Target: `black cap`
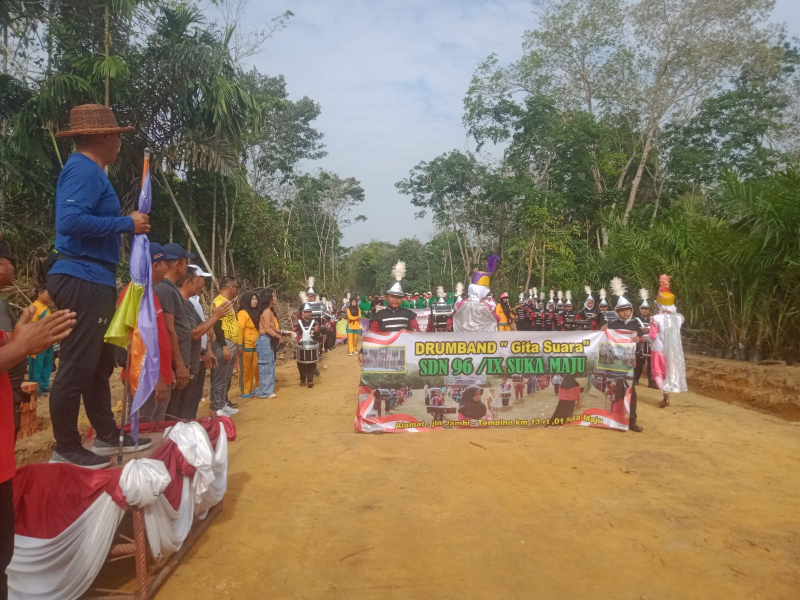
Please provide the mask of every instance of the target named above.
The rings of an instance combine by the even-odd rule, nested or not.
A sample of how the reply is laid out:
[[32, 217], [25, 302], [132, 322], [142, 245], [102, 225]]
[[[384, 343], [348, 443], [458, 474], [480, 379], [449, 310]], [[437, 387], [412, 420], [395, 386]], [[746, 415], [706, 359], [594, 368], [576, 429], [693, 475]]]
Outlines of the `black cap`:
[[195, 254], [190, 253], [185, 250], [180, 244], [174, 243], [170, 243], [163, 245], [163, 251], [174, 256], [177, 257], [171, 260], [176, 260], [184, 257], [188, 259], [192, 259], [195, 258]]

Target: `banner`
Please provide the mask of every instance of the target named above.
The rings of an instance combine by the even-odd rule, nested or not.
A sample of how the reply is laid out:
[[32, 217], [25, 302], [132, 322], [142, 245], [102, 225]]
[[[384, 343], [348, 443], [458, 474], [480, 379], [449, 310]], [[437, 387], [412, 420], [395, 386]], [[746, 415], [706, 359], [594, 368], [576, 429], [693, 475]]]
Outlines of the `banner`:
[[480, 427], [502, 427], [589, 426], [628, 430], [632, 375], [636, 351], [635, 332], [611, 331], [544, 332], [378, 333], [364, 331], [363, 363], [355, 425], [356, 432], [413, 432]]

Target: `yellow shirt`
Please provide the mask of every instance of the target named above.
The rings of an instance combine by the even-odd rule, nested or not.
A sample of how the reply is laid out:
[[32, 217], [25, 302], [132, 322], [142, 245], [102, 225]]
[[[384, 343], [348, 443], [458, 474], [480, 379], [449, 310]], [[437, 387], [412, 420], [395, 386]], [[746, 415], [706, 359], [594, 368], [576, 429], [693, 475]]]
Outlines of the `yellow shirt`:
[[[237, 317], [234, 311], [232, 310], [221, 319], [221, 324], [225, 338], [237, 344], [238, 344], [239, 336], [239, 325]], [[214, 299], [213, 304], [214, 307], [218, 306], [227, 301], [226, 297], [219, 295]]]
[[[36, 300], [32, 304], [35, 308], [35, 312], [32, 318], [32, 321], [37, 321], [46, 316], [50, 311], [48, 306]], [[31, 358], [36, 358], [37, 355], [33, 354], [35, 355], [31, 355]]]
[[245, 310], [240, 310], [238, 314], [238, 344], [246, 349], [254, 349], [259, 335], [259, 332], [248, 312]]
[[33, 306], [36, 307], [35, 313], [31, 321], [37, 321], [45, 316], [49, 313], [49, 307], [37, 300], [33, 302]]

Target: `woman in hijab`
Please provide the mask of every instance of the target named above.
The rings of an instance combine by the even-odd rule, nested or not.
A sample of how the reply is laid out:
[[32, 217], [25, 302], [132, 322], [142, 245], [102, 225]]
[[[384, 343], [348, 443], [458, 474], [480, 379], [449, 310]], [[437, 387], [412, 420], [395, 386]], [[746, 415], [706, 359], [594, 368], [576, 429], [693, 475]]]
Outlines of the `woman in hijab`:
[[239, 380], [240, 394], [242, 398], [249, 398], [253, 396], [253, 390], [259, 385], [258, 364], [256, 349], [256, 343], [259, 335], [258, 328], [259, 317], [258, 308], [258, 297], [254, 292], [248, 291], [242, 295], [239, 306], [238, 316], [239, 334]]
[[[576, 406], [580, 399], [581, 387], [574, 375], [566, 374], [563, 378], [557, 390], [559, 400], [558, 404], [550, 420], [550, 425], [563, 425], [566, 419], [572, 417]], [[554, 423], [555, 419], [560, 419], [559, 423]]]
[[461, 398], [460, 405], [458, 412], [464, 419], [473, 420], [478, 420], [483, 419], [487, 411], [487, 407], [482, 401], [483, 388], [476, 384], [472, 384], [465, 389]]
[[362, 314], [357, 302], [356, 298], [351, 298], [346, 312], [347, 322], [347, 329], [346, 329], [348, 341], [349, 355], [352, 356], [357, 354], [356, 349], [358, 338], [361, 331], [361, 320]]

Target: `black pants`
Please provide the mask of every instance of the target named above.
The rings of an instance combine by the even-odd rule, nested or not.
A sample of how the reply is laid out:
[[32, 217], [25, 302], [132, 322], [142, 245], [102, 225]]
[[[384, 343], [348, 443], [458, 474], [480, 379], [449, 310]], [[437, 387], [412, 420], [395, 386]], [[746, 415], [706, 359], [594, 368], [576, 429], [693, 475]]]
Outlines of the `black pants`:
[[81, 446], [81, 437], [77, 428], [81, 397], [90, 423], [101, 438], [118, 437], [118, 430], [111, 407], [111, 397], [109, 381], [115, 366], [113, 346], [104, 343], [103, 339], [115, 309], [116, 290], [111, 287], [89, 282], [66, 274], [55, 274], [48, 277], [48, 290], [58, 310], [69, 309], [77, 313], [75, 325], [71, 334], [61, 342], [59, 367], [55, 377], [49, 399], [50, 411], [57, 451], [74, 451]]
[[309, 383], [313, 383], [314, 375], [315, 375], [316, 363], [307, 364], [298, 362], [297, 364], [300, 377], [301, 381], [306, 381]]
[[631, 424], [635, 424], [637, 420], [637, 395], [635, 386], [631, 386], [630, 411], [630, 415], [629, 419]]
[[560, 384], [554, 384], [554, 390], [557, 395], [558, 393], [560, 388]]
[[170, 399], [167, 407], [165, 416], [166, 420], [173, 420], [183, 418], [186, 408], [193, 381], [191, 379], [189, 383], [184, 389], [177, 389], [174, 385], [170, 395]]
[[643, 355], [636, 354], [636, 362], [634, 370], [633, 381], [638, 384], [646, 362], [646, 372], [649, 386], [653, 381], [650, 356], [646, 357]]
[[8, 594], [6, 567], [10, 564], [14, 551], [14, 512], [12, 478], [0, 484], [0, 600], [7, 600]]
[[197, 418], [197, 413], [200, 401], [201, 401], [206, 377], [206, 368], [201, 359], [198, 372], [191, 381], [187, 389], [188, 389], [183, 405], [183, 412], [179, 416], [184, 419], [193, 419]]
[[529, 331], [530, 329], [530, 325], [529, 321], [523, 318], [524, 319], [518, 319], [517, 324], [517, 330], [520, 331]]

